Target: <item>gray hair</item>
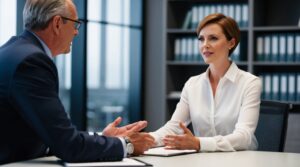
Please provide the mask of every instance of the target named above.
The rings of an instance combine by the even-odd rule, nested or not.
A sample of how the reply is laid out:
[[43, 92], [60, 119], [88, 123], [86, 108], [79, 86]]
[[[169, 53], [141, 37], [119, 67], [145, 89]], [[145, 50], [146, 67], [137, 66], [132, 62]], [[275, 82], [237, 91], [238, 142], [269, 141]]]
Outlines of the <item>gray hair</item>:
[[67, 11], [66, 0], [27, 0], [23, 11], [23, 18], [24, 28], [28, 30], [41, 30], [45, 29], [48, 25], [50, 20], [56, 15], [61, 15], [67, 17], [69, 17], [70, 14], [68, 9]]

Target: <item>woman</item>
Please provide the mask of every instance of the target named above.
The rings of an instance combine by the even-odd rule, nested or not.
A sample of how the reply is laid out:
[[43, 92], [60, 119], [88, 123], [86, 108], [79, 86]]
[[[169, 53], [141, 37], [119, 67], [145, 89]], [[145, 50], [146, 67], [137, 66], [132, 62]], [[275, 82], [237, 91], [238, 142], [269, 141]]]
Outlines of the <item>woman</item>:
[[[161, 128], [154, 132], [149, 133], [155, 138], [157, 146], [164, 145], [171, 149], [193, 149], [199, 151], [231, 151], [253, 149], [257, 149], [257, 142], [254, 134], [257, 124], [259, 115], [260, 97], [262, 84], [259, 78], [247, 72], [240, 70], [235, 63], [230, 61], [229, 57], [240, 41], [240, 31], [237, 24], [233, 19], [222, 14], [211, 14], [204, 18], [199, 24], [197, 28], [197, 33], [199, 41], [199, 49], [205, 62], [209, 65], [208, 69], [204, 73], [192, 77], [186, 82], [182, 91], [181, 98], [171, 119]], [[195, 136], [185, 127], [192, 122]]]

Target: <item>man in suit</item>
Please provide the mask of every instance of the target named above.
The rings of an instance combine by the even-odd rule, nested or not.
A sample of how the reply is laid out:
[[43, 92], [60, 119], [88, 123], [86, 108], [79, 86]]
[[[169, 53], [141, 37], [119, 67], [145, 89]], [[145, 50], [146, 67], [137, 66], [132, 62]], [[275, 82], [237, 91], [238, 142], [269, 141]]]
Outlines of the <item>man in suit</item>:
[[0, 142], [0, 164], [40, 157], [46, 155], [49, 149], [51, 153], [65, 161], [71, 162], [117, 160], [121, 160], [128, 153], [136, 155], [141, 154], [151, 146], [154, 141], [152, 137], [145, 133], [137, 133], [146, 126], [146, 122], [142, 121], [122, 127], [116, 127], [121, 122], [121, 118], [118, 118], [104, 129], [103, 135], [93, 134], [76, 130], [69, 119], [58, 96], [58, 78], [57, 69], [51, 58], [70, 51], [70, 45], [72, 40], [78, 33], [79, 23], [76, 8], [72, 0], [27, 0], [24, 8], [23, 15], [25, 31], [19, 36], [11, 38], [7, 43], [0, 47], [0, 129], [1, 133]]

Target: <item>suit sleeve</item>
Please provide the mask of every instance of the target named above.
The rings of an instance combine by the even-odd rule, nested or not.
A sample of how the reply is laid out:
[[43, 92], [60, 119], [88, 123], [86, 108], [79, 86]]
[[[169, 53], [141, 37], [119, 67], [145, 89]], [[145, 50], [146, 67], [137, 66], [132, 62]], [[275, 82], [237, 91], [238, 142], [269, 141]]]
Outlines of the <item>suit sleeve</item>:
[[19, 113], [22, 117], [30, 126], [47, 146], [49, 146], [53, 154], [65, 161], [72, 162], [86, 161], [121, 160], [123, 157], [123, 149], [121, 141], [117, 138], [106, 137], [97, 135], [98, 134], [90, 135], [85, 132], [77, 131], [70, 121], [58, 96], [58, 85], [56, 68], [53, 62], [42, 54], [36, 54], [27, 57], [18, 67], [12, 80], [10, 89], [11, 91], [11, 104], [21, 113]]

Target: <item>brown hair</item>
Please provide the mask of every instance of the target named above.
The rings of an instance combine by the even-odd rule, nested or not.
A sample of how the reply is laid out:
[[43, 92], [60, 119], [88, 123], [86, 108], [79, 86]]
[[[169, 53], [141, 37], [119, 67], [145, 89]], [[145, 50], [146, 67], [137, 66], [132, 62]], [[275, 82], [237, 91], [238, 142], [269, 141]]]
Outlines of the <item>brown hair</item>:
[[235, 46], [229, 50], [229, 56], [231, 55], [240, 41], [240, 30], [235, 20], [220, 13], [214, 13], [216, 14], [211, 14], [207, 16], [200, 22], [199, 22], [198, 26], [196, 30], [197, 34], [198, 37], [199, 35], [201, 30], [206, 26], [210, 24], [215, 24], [219, 25], [222, 29], [225, 36], [228, 41], [232, 39], [233, 37], [235, 40]]

